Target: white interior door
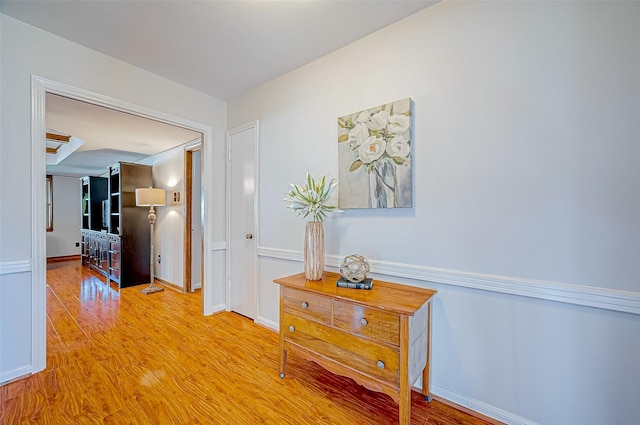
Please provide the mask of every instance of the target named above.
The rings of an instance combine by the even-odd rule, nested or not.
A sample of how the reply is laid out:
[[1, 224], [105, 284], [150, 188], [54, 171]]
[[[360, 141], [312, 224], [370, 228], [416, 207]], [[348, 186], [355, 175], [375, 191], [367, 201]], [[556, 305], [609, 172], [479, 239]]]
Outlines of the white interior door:
[[192, 158], [192, 202], [191, 215], [192, 213], [191, 228], [192, 235], [191, 242], [191, 291], [202, 287], [202, 268], [203, 238], [202, 240], [203, 231], [204, 213], [202, 200], [203, 196], [201, 181], [201, 151], [193, 151]]
[[229, 199], [229, 305], [229, 309], [255, 320], [257, 307], [256, 280], [256, 263], [255, 193], [257, 170], [257, 123], [253, 123], [231, 130], [227, 134], [229, 157], [228, 189]]

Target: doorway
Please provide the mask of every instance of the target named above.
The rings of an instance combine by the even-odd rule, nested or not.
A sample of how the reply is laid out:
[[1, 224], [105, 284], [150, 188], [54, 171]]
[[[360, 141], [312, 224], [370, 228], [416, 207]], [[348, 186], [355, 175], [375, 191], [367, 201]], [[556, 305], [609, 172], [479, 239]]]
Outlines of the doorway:
[[[31, 280], [32, 298], [32, 352], [31, 373], [39, 372], [46, 367], [46, 284], [45, 209], [36, 207], [45, 197], [46, 168], [45, 163], [46, 104], [45, 99], [47, 93], [53, 94], [145, 118], [192, 130], [202, 134], [202, 148], [203, 158], [208, 158], [209, 146], [211, 146], [213, 129], [209, 126], [199, 124], [180, 118], [84, 90], [64, 84], [51, 81], [32, 75], [32, 109], [31, 160], [32, 178], [31, 183], [32, 205], [32, 217], [31, 224], [33, 263]], [[211, 169], [203, 169], [202, 189], [205, 200], [211, 197], [212, 189], [206, 182], [211, 180]], [[213, 291], [213, 283], [204, 279], [202, 285], [203, 304], [206, 303], [208, 291]], [[209, 269], [212, 262], [211, 255], [205, 255], [203, 265], [205, 271]], [[212, 306], [202, 305], [205, 314], [211, 314]], [[212, 214], [205, 214], [206, 220], [211, 220]], [[206, 247], [211, 243], [205, 240]]]
[[204, 212], [204, 194], [202, 190], [202, 165], [201, 144], [185, 147], [185, 203], [186, 207], [185, 220], [185, 246], [184, 250], [185, 254], [184, 272], [184, 292], [189, 293], [201, 288], [203, 280], [203, 234]]

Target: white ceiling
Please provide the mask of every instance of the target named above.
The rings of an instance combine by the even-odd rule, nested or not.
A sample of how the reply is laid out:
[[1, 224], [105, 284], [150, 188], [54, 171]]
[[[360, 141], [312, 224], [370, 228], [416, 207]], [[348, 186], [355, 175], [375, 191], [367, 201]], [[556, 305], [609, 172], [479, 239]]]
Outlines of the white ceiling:
[[198, 1], [178, 0], [115, 1], [103, 0], [1, 0], [0, 7], [2, 13], [72, 41], [221, 99], [230, 100], [261, 84], [286, 73], [393, 23], [436, 2], [432, 0], [308, 0], [288, 1], [202, 0]]
[[[177, 145], [185, 143], [200, 137], [200, 133], [149, 119], [145, 119], [135, 115], [129, 114], [48, 93], [46, 97], [46, 121], [47, 131], [60, 134], [67, 135], [65, 129], [73, 127], [74, 131], [72, 135], [83, 140], [86, 143], [77, 150], [81, 151], [92, 150], [104, 147], [116, 150], [128, 150], [132, 144], [136, 146], [136, 152], [148, 156], [167, 150]], [[136, 137], [141, 129], [145, 133], [143, 138]], [[96, 126], [104, 130], [98, 133], [93, 132]]]
[[[224, 100], [232, 100], [259, 85], [295, 69], [429, 6], [439, 0], [305, 0], [289, 1], [267, 0], [134, 0], [123, 1], [103, 0], [0, 0], [0, 12], [19, 20], [174, 81]], [[47, 131], [78, 137], [86, 142], [81, 149], [56, 166], [46, 168], [49, 173], [67, 175], [99, 175], [99, 168], [119, 160], [133, 161], [194, 139], [194, 134], [149, 120], [54, 96], [47, 99]], [[166, 143], [163, 135], [176, 134], [175, 142]]]
[[47, 165], [47, 174], [71, 176], [100, 175], [107, 172], [109, 166], [118, 161], [136, 162], [147, 157], [200, 138], [200, 133], [167, 124], [52, 94], [46, 94], [46, 127], [48, 133], [72, 136], [82, 140], [84, 144], [57, 165]]

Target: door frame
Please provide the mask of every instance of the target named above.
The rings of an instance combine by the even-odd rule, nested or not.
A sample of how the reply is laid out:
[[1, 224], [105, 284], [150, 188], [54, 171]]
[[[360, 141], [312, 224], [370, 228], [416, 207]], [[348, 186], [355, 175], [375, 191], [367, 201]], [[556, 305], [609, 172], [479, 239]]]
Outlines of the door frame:
[[[184, 249], [184, 276], [183, 293], [190, 293], [192, 288], [192, 260], [193, 256], [192, 247], [192, 230], [193, 224], [192, 220], [193, 182], [193, 152], [202, 151], [202, 142], [201, 140], [192, 144], [188, 144], [184, 149], [185, 191], [185, 226]], [[201, 282], [203, 282], [205, 277], [201, 268]], [[202, 172], [203, 158], [201, 154], [200, 159]], [[204, 229], [204, 224], [200, 222], [200, 230]], [[200, 254], [203, 258], [203, 249], [201, 246]]]
[[[45, 199], [46, 173], [45, 137], [46, 129], [46, 94], [50, 93], [146, 118], [189, 129], [202, 134], [202, 146], [205, 163], [211, 156], [213, 128], [209, 126], [121, 100], [34, 75], [31, 75], [31, 217], [32, 253], [31, 276], [32, 300], [31, 328], [32, 340], [30, 373], [35, 373], [45, 369], [46, 365], [46, 247], [45, 228], [46, 222], [45, 209], [40, 207]], [[204, 315], [213, 314], [212, 306], [205, 305], [209, 292], [214, 293], [213, 278], [206, 279], [212, 269], [213, 257], [210, 238], [205, 238], [204, 278], [202, 293]], [[205, 167], [202, 184], [205, 195], [205, 227], [212, 228], [212, 216], [207, 202], [212, 199], [213, 189], [211, 184], [213, 172], [210, 167]]]
[[231, 163], [232, 159], [231, 138], [233, 135], [254, 128], [255, 159], [254, 170], [253, 230], [254, 240], [252, 257], [254, 265], [253, 287], [256, 316], [253, 320], [257, 321], [260, 316], [258, 289], [259, 289], [258, 280], [259, 273], [258, 268], [258, 259], [257, 255], [259, 244], [259, 179], [259, 122], [256, 120], [234, 128], [227, 130], [226, 135], [227, 171], [226, 169], [226, 195], [227, 210], [226, 229], [227, 239], [226, 278], [227, 278], [225, 287], [226, 297], [226, 307], [227, 311], [231, 311], [231, 257], [234, 253], [232, 252], [230, 239], [231, 235], [231, 219], [232, 215], [231, 206]]

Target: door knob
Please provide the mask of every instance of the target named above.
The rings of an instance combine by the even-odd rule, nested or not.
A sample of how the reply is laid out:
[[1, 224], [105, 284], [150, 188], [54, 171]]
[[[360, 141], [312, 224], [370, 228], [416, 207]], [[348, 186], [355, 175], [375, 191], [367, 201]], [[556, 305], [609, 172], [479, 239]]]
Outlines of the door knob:
[[252, 233], [247, 233], [245, 236], [246, 239], [253, 239], [253, 237]]

